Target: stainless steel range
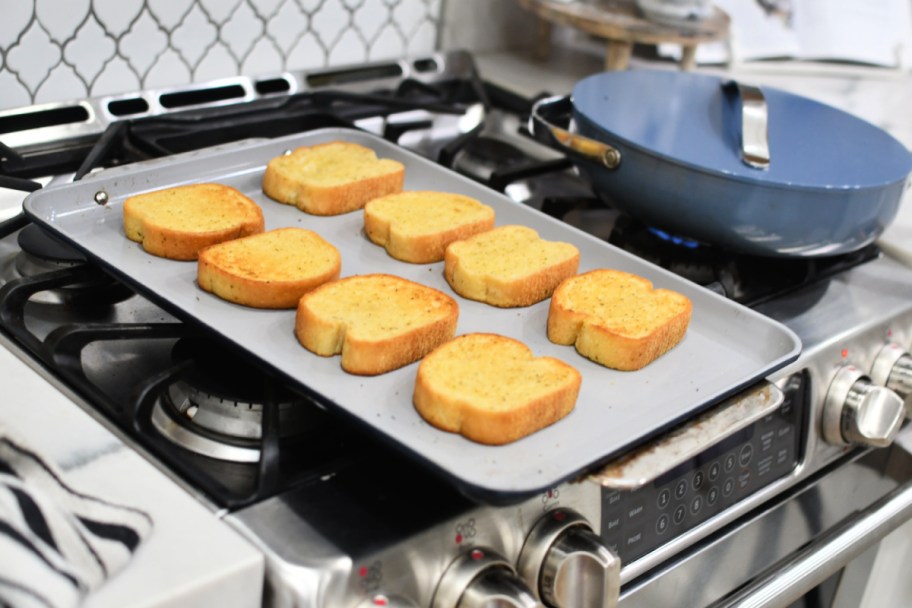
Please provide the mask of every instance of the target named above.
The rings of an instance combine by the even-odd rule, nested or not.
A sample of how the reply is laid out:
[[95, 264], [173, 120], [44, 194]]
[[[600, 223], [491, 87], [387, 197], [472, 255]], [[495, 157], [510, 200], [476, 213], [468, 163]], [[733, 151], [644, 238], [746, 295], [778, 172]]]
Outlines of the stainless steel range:
[[617, 462], [597, 463], [578, 478], [537, 493], [480, 502], [358, 425], [318, 405], [287, 382], [124, 286], [20, 215], [3, 223], [0, 247], [0, 341], [111, 427], [261, 550], [267, 559], [265, 606], [657, 606], [830, 604], [857, 601], [863, 588], [840, 582], [879, 539], [912, 516], [911, 469], [902, 429], [912, 381], [912, 271], [869, 248], [836, 259], [770, 260], [738, 255], [641, 225], [596, 197], [561, 155], [526, 136], [525, 121], [532, 102], [478, 78], [469, 55], [453, 53], [327, 72], [226, 81], [179, 91], [156, 91], [0, 113], [0, 186], [25, 190], [41, 187], [30, 179], [78, 180], [90, 172], [216, 145], [337, 126], [361, 127], [501, 191], [517, 202], [550, 214], [785, 324], [802, 339], [801, 357], [762, 382], [709, 407], [662, 436], [644, 441]]

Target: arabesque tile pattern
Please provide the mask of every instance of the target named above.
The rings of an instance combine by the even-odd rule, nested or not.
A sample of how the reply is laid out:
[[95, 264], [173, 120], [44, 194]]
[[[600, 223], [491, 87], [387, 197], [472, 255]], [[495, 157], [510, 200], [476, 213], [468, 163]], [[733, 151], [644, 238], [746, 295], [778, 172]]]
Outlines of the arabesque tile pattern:
[[0, 109], [56, 101], [212, 80], [237, 74], [252, 75], [347, 64], [425, 53], [435, 50], [440, 25], [442, 0], [53, 0], [11, 1], [3, 2], [3, 16], [0, 20]]

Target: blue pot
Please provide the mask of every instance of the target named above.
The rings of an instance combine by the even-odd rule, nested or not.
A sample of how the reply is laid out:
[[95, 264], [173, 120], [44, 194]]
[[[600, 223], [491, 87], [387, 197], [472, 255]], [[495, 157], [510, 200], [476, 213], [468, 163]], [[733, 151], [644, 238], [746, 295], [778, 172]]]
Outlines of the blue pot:
[[[771, 88], [739, 89], [716, 77], [676, 71], [634, 70], [597, 74], [577, 83], [570, 98], [542, 100], [533, 111], [533, 133], [568, 152], [596, 189], [610, 204], [656, 228], [744, 253], [767, 256], [824, 256], [852, 252], [874, 241], [895, 217], [912, 168], [912, 156], [904, 146], [884, 131], [849, 114], [813, 100]], [[571, 105], [578, 135], [553, 126], [546, 115], [561, 106]], [[768, 152], [768, 164], [745, 161], [745, 149], [753, 151], [758, 144]], [[748, 92], [760, 94], [759, 104]]]

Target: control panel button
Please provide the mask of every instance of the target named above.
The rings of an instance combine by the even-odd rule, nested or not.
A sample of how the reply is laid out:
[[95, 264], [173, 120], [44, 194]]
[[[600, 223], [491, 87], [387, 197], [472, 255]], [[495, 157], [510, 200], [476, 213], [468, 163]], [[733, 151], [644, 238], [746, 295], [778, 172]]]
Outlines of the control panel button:
[[725, 458], [723, 462], [723, 468], [726, 473], [731, 472], [734, 468], [736, 461], [736, 456], [733, 454], [728, 454]]
[[688, 489], [688, 485], [686, 480], [680, 480], [675, 486], [674, 494], [676, 499], [681, 500], [686, 496]]
[[[615, 553], [606, 546], [581, 515], [569, 509], [557, 509], [548, 513], [536, 523], [523, 545], [518, 564], [519, 575], [538, 593], [538, 597], [547, 605], [561, 608], [616, 605], [619, 596], [620, 586], [620, 561]], [[641, 543], [645, 535], [641, 531], [627, 537], [623, 542]]]
[[705, 475], [702, 471], [698, 471], [694, 473], [692, 480], [692, 486], [694, 490], [698, 490], [702, 488], [704, 484], [705, 480]]
[[489, 549], [478, 547], [459, 555], [443, 574], [435, 591], [432, 602], [432, 608], [481, 608], [491, 606], [507, 608], [540, 608], [540, 604], [526, 584], [516, 575], [511, 565], [501, 556]]
[[663, 514], [657, 519], [655, 529], [657, 534], [661, 535], [666, 532], [670, 523], [668, 514]]
[[722, 493], [725, 498], [731, 495], [733, 491], [735, 486], [735, 482], [732, 478], [728, 478], [723, 482], [722, 489]]
[[714, 486], [709, 489], [707, 496], [707, 502], [710, 506], [714, 505], [717, 501], [719, 496], [719, 488]]
[[646, 511], [646, 505], [641, 502], [637, 502], [629, 506], [627, 510], [627, 518], [628, 522], [637, 522], [645, 515]]
[[625, 541], [625, 545], [627, 550], [638, 548], [642, 544], [644, 540], [644, 532], [641, 528], [628, 534]]
[[745, 444], [739, 452], [738, 460], [740, 467], [747, 467], [750, 463], [752, 459], [753, 453], [753, 448], [751, 444]]
[[691, 514], [696, 515], [700, 512], [703, 506], [703, 498], [701, 495], [697, 495], [692, 500], [690, 508]]
[[671, 493], [668, 488], [664, 488], [658, 493], [657, 497], [656, 504], [659, 509], [663, 509], [667, 507], [670, 502], [671, 497]]
[[687, 509], [684, 505], [680, 505], [673, 511], [673, 520], [675, 524], [679, 524], [683, 522], [684, 518], [686, 517]]
[[710, 481], [715, 481], [718, 477], [721, 471], [721, 465], [717, 462], [713, 462], [710, 466], [708, 470], [708, 477]]

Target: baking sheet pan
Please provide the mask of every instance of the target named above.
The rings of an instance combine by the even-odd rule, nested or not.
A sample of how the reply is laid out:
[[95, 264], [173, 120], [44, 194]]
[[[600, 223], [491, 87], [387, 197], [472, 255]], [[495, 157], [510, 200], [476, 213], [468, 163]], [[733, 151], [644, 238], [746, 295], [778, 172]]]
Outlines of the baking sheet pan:
[[[624, 452], [798, 358], [800, 339], [785, 326], [638, 258], [369, 133], [334, 127], [271, 140], [239, 143], [102, 171], [75, 183], [52, 186], [29, 195], [23, 206], [28, 216], [83, 251], [145, 295], [182, 318], [219, 333], [331, 407], [341, 409], [454, 480], [467, 493], [485, 500], [506, 499], [545, 490]], [[267, 230], [292, 225], [315, 230], [341, 251], [343, 276], [379, 272], [394, 274], [434, 287], [454, 297], [461, 306], [457, 333], [496, 332], [524, 341], [537, 356], [554, 356], [576, 367], [584, 376], [577, 406], [565, 419], [535, 434], [505, 446], [484, 446], [430, 426], [415, 412], [411, 401], [418, 363], [375, 377], [352, 376], [341, 370], [339, 357], [322, 358], [302, 348], [293, 334], [295, 312], [250, 309], [221, 300], [196, 286], [196, 263], [166, 260], [148, 254], [123, 234], [122, 204], [126, 196], [181, 184], [212, 181], [236, 187], [263, 207]], [[573, 347], [555, 345], [545, 337], [549, 301], [518, 309], [500, 309], [459, 297], [450, 288], [443, 277], [443, 263], [414, 265], [395, 260], [363, 236], [361, 211], [334, 217], [315, 217], [265, 197], [260, 187], [267, 161], [295, 147], [342, 139], [373, 148], [379, 155], [405, 164], [405, 189], [447, 191], [472, 196], [496, 209], [496, 225], [523, 224], [536, 229], [544, 239], [573, 242], [581, 251], [580, 273], [603, 266], [638, 273], [661, 287], [677, 290], [693, 300], [693, 316], [687, 335], [677, 347], [639, 372], [609, 370], [578, 355]], [[109, 199], [106, 205], [96, 203], [96, 193], [104, 191]]]

